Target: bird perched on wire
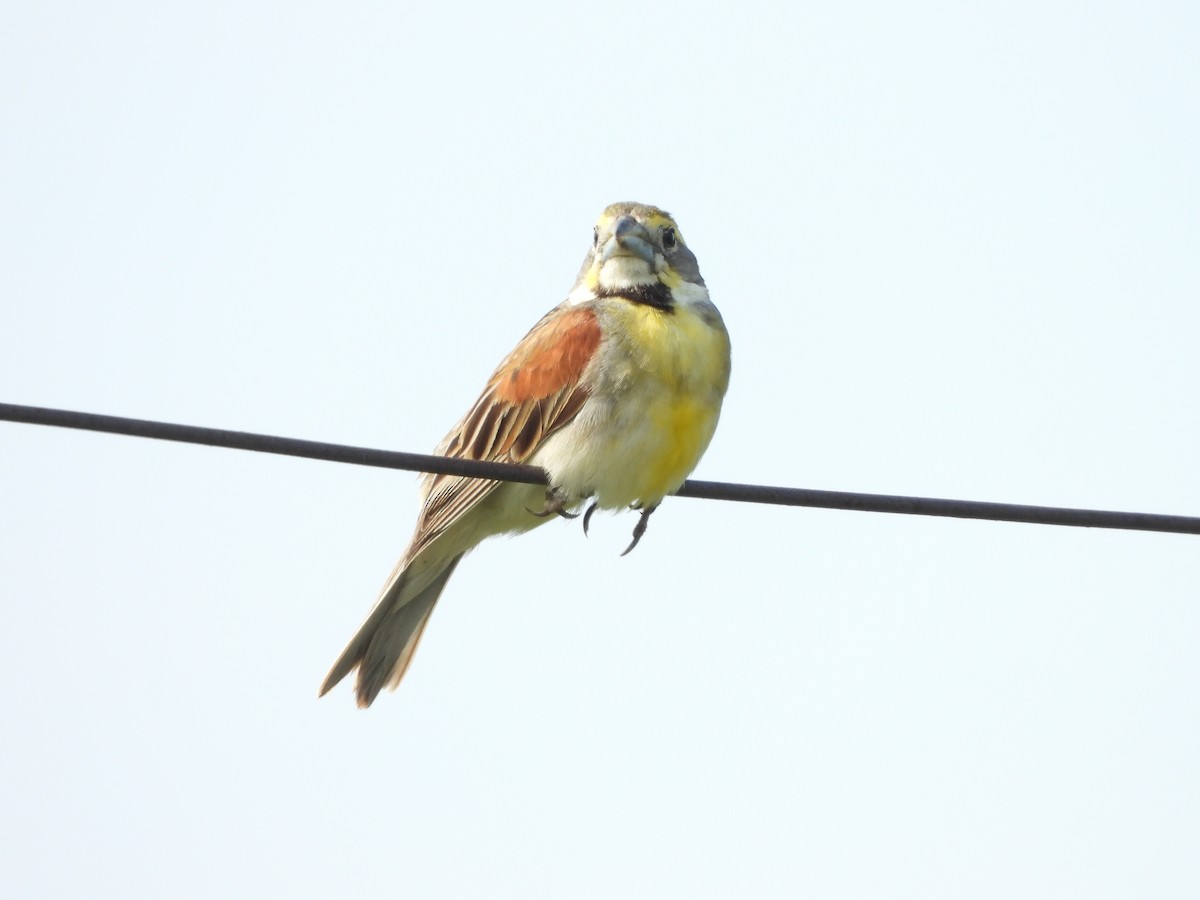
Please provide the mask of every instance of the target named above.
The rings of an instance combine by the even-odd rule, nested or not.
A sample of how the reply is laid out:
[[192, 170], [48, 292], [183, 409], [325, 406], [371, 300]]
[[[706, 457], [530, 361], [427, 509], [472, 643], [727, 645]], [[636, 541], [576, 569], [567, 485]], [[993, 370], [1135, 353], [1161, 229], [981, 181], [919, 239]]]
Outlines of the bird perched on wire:
[[730, 374], [730, 342], [721, 317], [710, 298], [694, 257], [672, 216], [654, 206], [628, 202], [609, 205], [594, 225], [591, 247], [568, 298], [539, 321], [494, 372], [477, 402], [435, 451], [445, 456], [536, 465], [547, 471], [549, 487], [445, 475], [426, 475], [421, 486], [423, 503], [412, 541], [385, 585], [375, 607], [332, 668], [319, 691], [323, 695], [357, 667], [357, 705], [367, 708], [385, 686], [395, 688], [407, 669], [438, 598], [462, 556], [490, 535], [525, 532], [557, 515], [573, 519], [585, 501], [584, 531], [594, 510], [640, 510], [628, 553], [644, 534], [649, 516], [666, 496], [678, 490], [699, 461], [714, 433]]

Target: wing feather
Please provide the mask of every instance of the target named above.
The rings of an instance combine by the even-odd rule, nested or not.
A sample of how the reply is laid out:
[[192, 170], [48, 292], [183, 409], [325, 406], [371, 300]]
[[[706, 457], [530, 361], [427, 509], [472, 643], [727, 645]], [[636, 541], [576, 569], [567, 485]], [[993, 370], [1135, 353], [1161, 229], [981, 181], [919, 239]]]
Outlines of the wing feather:
[[[516, 463], [526, 462], [548, 436], [572, 421], [589, 395], [582, 376], [600, 344], [601, 330], [594, 311], [589, 304], [557, 308], [541, 319], [493, 373], [483, 393], [460, 423], [446, 437], [436, 452], [449, 457]], [[425, 501], [409, 556], [413, 557], [495, 489], [499, 481], [436, 474], [425, 479]]]

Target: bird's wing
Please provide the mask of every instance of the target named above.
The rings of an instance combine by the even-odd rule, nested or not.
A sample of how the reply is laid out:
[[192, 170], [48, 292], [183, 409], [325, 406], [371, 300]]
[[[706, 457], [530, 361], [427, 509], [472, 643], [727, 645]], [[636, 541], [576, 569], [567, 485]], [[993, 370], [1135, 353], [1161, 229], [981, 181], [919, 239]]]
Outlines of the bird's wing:
[[[470, 459], [519, 463], [527, 460], [548, 435], [572, 421], [590, 394], [582, 379], [600, 344], [601, 330], [593, 309], [587, 305], [558, 307], [538, 322], [494, 372], [480, 398], [436, 450], [442, 455]], [[366, 707], [385, 686], [395, 686], [404, 673], [440, 593], [465, 548], [450, 548], [427, 563], [423, 574], [413, 579], [410, 566], [436, 539], [498, 486], [499, 481], [433, 474], [424, 481], [424, 503], [413, 542], [390, 577], [373, 611], [334, 665], [319, 692], [324, 694], [358, 666], [358, 705]]]
[[[539, 321], [497, 368], [475, 405], [443, 441], [436, 452], [449, 457], [513, 463], [524, 463], [547, 437], [570, 422], [577, 414], [590, 393], [580, 379], [601, 343], [601, 328], [591, 305], [558, 306]], [[499, 481], [447, 475], [432, 475], [425, 480], [425, 500], [408, 558], [413, 558], [498, 486]]]

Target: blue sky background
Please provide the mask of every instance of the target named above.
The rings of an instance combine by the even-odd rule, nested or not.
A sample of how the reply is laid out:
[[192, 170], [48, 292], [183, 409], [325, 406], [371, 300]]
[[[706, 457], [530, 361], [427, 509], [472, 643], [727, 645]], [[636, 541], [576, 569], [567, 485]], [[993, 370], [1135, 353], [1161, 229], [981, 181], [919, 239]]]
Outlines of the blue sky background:
[[[696, 476], [716, 480], [1199, 515], [1200, 8], [1191, 3], [627, 4], [605, 5], [9, 3], [0, 13], [0, 400], [417, 451], [430, 450], [473, 400], [499, 358], [570, 286], [601, 208], [624, 198], [662, 205], [677, 216], [734, 338], [734, 375], [721, 426]], [[480, 548], [454, 575], [401, 690], [360, 713], [343, 687], [318, 703], [315, 690], [407, 542], [417, 508], [413, 475], [0, 423], [0, 675], [8, 686], [0, 774], [0, 894], [17, 897], [323, 897], [382, 893], [414, 897], [1195, 897], [1200, 890], [1200, 543], [1194, 538], [675, 500], [666, 502], [637, 552], [620, 560], [634, 517], [597, 518], [589, 540], [568, 522]]]

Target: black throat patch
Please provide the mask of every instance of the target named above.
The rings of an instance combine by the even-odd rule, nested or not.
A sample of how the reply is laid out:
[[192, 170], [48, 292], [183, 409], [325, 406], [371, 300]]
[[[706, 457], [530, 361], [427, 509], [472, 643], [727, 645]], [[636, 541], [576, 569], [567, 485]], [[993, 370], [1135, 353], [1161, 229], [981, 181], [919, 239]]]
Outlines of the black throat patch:
[[666, 285], [660, 282], [654, 284], [616, 289], [606, 289], [602, 288], [597, 292], [598, 297], [621, 298], [636, 304], [649, 306], [665, 312], [674, 312], [674, 304], [670, 290]]

